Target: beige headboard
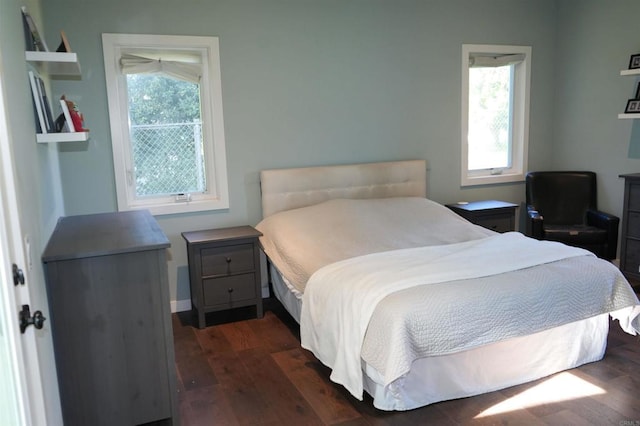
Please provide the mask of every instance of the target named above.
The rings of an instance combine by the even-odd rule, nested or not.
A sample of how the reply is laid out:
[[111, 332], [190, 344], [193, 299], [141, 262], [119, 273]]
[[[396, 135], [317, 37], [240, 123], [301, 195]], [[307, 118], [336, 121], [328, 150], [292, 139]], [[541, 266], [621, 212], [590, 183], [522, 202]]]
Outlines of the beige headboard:
[[313, 205], [330, 199], [341, 198], [359, 199], [415, 196], [426, 197], [426, 161], [422, 160], [403, 161], [300, 168], [265, 170], [261, 172], [262, 209], [264, 218], [280, 211]]

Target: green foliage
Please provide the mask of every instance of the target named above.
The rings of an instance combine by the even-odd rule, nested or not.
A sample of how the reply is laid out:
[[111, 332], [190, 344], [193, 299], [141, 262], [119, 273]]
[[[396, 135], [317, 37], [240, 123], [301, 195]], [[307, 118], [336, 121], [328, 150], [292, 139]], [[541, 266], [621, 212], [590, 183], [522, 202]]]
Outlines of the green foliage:
[[200, 106], [199, 85], [194, 83], [179, 80], [159, 74], [134, 74], [127, 76], [128, 93], [129, 97], [129, 115], [132, 125], [151, 124], [182, 123], [200, 121]]

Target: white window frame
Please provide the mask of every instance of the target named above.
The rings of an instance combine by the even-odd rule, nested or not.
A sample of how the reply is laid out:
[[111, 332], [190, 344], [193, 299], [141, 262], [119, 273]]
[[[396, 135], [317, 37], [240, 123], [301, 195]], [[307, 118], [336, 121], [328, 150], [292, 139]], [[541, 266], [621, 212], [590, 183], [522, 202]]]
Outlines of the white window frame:
[[[531, 46], [526, 46], [462, 44], [462, 91], [461, 136], [461, 186], [468, 186], [492, 184], [523, 181], [526, 175], [528, 159], [529, 117], [531, 60]], [[469, 67], [471, 54], [524, 55], [524, 59], [514, 66], [513, 93], [513, 112], [511, 125], [512, 131], [511, 138], [511, 166], [506, 168], [477, 170], [468, 170], [469, 92]]]
[[[148, 209], [155, 215], [226, 209], [229, 205], [225, 140], [222, 106], [219, 43], [217, 37], [126, 34], [102, 34], [104, 61], [109, 110], [118, 210]], [[136, 197], [132, 171], [133, 167], [132, 152], [129, 131], [128, 104], [126, 85], [126, 76], [120, 71], [120, 58], [123, 52], [137, 48], [190, 50], [200, 54], [202, 58], [203, 71], [201, 79], [201, 109], [207, 185], [207, 192], [200, 194], [178, 195], [151, 197]]]

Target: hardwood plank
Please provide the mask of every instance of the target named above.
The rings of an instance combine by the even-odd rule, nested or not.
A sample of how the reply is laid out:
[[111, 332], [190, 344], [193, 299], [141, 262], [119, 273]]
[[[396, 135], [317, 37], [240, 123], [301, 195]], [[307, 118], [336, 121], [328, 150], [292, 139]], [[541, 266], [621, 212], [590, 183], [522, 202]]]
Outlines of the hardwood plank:
[[602, 389], [603, 394], [591, 397], [615, 411], [628, 418], [635, 418], [640, 419], [640, 395], [637, 391], [640, 387], [640, 383], [635, 379], [627, 375], [618, 377], [607, 381], [603, 381], [581, 370], [576, 369], [572, 373], [581, 378]]
[[[233, 350], [237, 352], [248, 349], [255, 348], [261, 346], [262, 341], [253, 331], [249, 324], [251, 320], [246, 321], [242, 321], [224, 324], [216, 326], [228, 340]], [[253, 320], [257, 322], [261, 320]]]
[[194, 328], [196, 338], [202, 350], [203, 355], [208, 356], [215, 352], [232, 351], [233, 349], [231, 344], [227, 339], [225, 335], [220, 328], [216, 326], [200, 329]]
[[235, 352], [226, 351], [228, 352], [216, 352], [208, 358], [209, 365], [223, 387], [227, 399], [240, 424], [261, 424], [279, 421], [276, 411], [270, 408], [265, 400], [264, 395], [259, 392], [255, 385], [255, 381], [246, 368], [239, 355]]
[[472, 398], [464, 398], [440, 403], [440, 408], [444, 410], [455, 422], [462, 424], [475, 424], [479, 425], [490, 424], [495, 424], [498, 418], [501, 423], [508, 424], [542, 424], [542, 421], [538, 419], [522, 406], [510, 404], [504, 411], [498, 410], [497, 414], [492, 414], [491, 409], [499, 408], [499, 404], [503, 403], [510, 398], [505, 398], [500, 392], [493, 392], [476, 396]]
[[299, 337], [271, 311], [266, 311], [263, 320], [257, 321], [252, 321], [248, 323], [256, 335], [262, 340], [264, 349], [271, 353], [289, 350], [300, 346]]
[[320, 425], [324, 424], [303, 396], [287, 377], [267, 351], [261, 348], [244, 351], [241, 356], [242, 360], [250, 375], [254, 380], [254, 384], [257, 390], [264, 398], [266, 402], [277, 414], [282, 423], [313, 425]]
[[621, 424], [621, 421], [628, 419], [626, 416], [604, 404], [595, 398], [591, 397], [584, 398], [580, 398], [564, 401], [562, 404], [575, 413], [585, 419], [585, 424], [598, 425], [616, 425]]
[[174, 339], [176, 363], [176, 368], [180, 383], [182, 388], [186, 391], [199, 387], [208, 386], [218, 383], [210, 368], [206, 359], [203, 355], [202, 349], [197, 340], [193, 329], [189, 328], [189, 333], [179, 333]]
[[373, 405], [373, 398], [366, 393], [362, 401], [358, 401], [352, 399], [354, 406], [367, 422], [369, 424], [373, 426], [402, 425], [416, 425], [428, 423], [441, 426], [454, 425], [460, 424], [453, 420], [454, 419], [441, 409], [438, 404], [434, 404], [417, 409], [405, 411], [384, 411], [376, 409]]
[[563, 409], [554, 413], [541, 417], [541, 420], [546, 424], [552, 426], [562, 425], [565, 426], [583, 426], [586, 424], [588, 424], [586, 419], [571, 411], [567, 409]]
[[327, 371], [319, 371], [323, 368], [318, 361], [309, 361], [302, 348], [298, 348], [273, 354], [273, 358], [283, 372], [299, 390], [325, 424], [332, 424], [356, 418], [360, 415], [350, 404], [347, 398], [328, 379]]
[[201, 426], [218, 424], [231, 426], [236, 425], [240, 425], [227, 398], [224, 390], [222, 386], [218, 384], [198, 388], [188, 391], [182, 399], [180, 403], [180, 408], [182, 424], [193, 426]]

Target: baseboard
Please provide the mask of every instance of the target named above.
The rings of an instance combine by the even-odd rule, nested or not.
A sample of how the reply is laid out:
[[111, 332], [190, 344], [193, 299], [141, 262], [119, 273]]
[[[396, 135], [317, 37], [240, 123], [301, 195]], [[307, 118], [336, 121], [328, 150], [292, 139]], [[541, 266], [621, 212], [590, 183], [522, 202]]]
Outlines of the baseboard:
[[191, 302], [190, 298], [185, 300], [173, 300], [170, 302], [171, 310], [172, 313], [187, 311], [191, 310]]

